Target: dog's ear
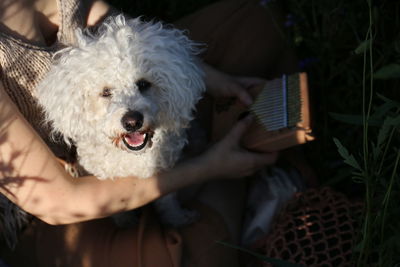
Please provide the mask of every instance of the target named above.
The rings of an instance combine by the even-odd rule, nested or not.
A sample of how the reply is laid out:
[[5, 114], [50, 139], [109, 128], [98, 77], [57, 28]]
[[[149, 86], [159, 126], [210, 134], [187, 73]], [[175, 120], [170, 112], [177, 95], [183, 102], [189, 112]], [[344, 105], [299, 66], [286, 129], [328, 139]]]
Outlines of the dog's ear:
[[75, 140], [79, 132], [82, 131], [81, 109], [84, 107], [85, 91], [79, 83], [80, 79], [79, 75], [79, 71], [72, 69], [73, 63], [72, 65], [68, 58], [77, 58], [69, 56], [75, 53], [77, 48], [68, 48], [57, 53], [57, 58], [55, 63], [45, 77], [39, 84], [36, 91], [36, 95], [39, 103], [43, 109], [44, 113], [44, 122], [51, 124], [54, 132], [61, 133], [67, 143], [70, 143], [70, 139]]
[[204, 79], [204, 75], [199, 63], [197, 56], [201, 50], [201, 45], [192, 41], [186, 36], [184, 31], [179, 30], [170, 25], [165, 25], [160, 22], [144, 22], [137, 19], [127, 21], [127, 23], [133, 30], [134, 34], [131, 39], [131, 54], [135, 54], [135, 60], [134, 64], [140, 66], [153, 78], [158, 87], [158, 92], [159, 102], [163, 111], [161, 120], [176, 129], [187, 126], [192, 118], [195, 106], [205, 90]]
[[174, 29], [168, 29], [171, 36], [171, 42], [168, 46], [171, 54], [171, 58], [168, 63], [168, 67], [170, 70], [163, 75], [170, 76], [164, 80], [168, 82], [165, 86], [164, 96], [170, 99], [167, 104], [170, 111], [177, 115], [177, 117], [173, 119], [178, 122], [180, 120], [180, 127], [186, 127], [192, 119], [195, 106], [202, 96], [205, 91], [204, 76], [203, 70], [200, 66], [200, 59], [197, 58], [198, 48], [198, 44], [193, 42], [185, 36], [184, 32]]
[[161, 109], [169, 111], [161, 114], [163, 116], [162, 121], [168, 121], [169, 119], [168, 125], [174, 125], [178, 129], [182, 127], [189, 127], [189, 122], [193, 119], [193, 115], [196, 105], [201, 98], [205, 90], [202, 72], [195, 62], [185, 62], [185, 63], [170, 69], [175, 72], [174, 74], [170, 73], [167, 75], [177, 76], [173, 78], [169, 77], [162, 81], [166, 83], [160, 85], [161, 102], [165, 107]]

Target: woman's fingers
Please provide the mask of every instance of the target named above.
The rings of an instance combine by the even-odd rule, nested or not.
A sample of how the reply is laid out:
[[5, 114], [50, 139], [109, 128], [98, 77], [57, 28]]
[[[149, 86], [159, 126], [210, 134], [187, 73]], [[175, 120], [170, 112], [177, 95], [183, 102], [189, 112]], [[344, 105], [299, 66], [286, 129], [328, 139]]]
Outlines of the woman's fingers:
[[253, 100], [251, 96], [248, 92], [248, 91], [242, 88], [242, 87], [237, 86], [234, 90], [234, 93], [236, 96], [244, 105], [249, 106], [253, 103]]
[[237, 86], [236, 91], [235, 93], [237, 98], [244, 104], [248, 106], [252, 104], [253, 100], [247, 89], [251, 88], [251, 87], [259, 85], [266, 82], [265, 80], [260, 78], [254, 77], [242, 77], [238, 76], [240, 77], [234, 77], [234, 78], [239, 86]]
[[247, 131], [249, 126], [253, 121], [253, 117], [250, 115], [236, 123], [226, 137], [214, 147], [214, 154], [211, 158], [212, 165], [220, 176], [220, 177], [231, 178], [245, 177], [253, 173], [264, 166], [273, 164], [277, 158], [277, 153], [260, 153], [249, 151], [242, 147], [241, 148], [240, 141], [244, 133]]
[[249, 115], [244, 118], [238, 121], [233, 127], [229, 133], [227, 137], [227, 139], [231, 142], [238, 143], [240, 140], [242, 136], [248, 128], [253, 120], [253, 116], [251, 115]]

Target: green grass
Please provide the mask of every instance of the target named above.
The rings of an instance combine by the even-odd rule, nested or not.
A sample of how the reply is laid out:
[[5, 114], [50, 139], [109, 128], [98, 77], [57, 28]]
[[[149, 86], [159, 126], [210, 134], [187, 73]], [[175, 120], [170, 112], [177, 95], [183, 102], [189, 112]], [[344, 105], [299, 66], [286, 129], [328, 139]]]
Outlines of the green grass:
[[397, 202], [400, 196], [399, 171], [400, 144], [399, 140], [400, 118], [399, 88], [400, 68], [400, 46], [399, 17], [400, 3], [393, 1], [377, 1], [373, 4], [369, 1], [330, 1], [326, 0], [310, 1], [287, 1], [288, 7], [296, 21], [289, 31], [301, 57], [310, 57], [319, 59], [312, 65], [308, 66], [307, 71], [311, 74], [317, 111], [316, 126], [320, 139], [307, 148], [323, 183], [329, 184], [340, 190], [364, 200], [365, 208], [362, 218], [360, 236], [354, 254], [355, 266], [393, 266], [400, 263], [400, 247], [399, 222], [400, 210]]
[[[386, 0], [274, 0], [283, 4], [288, 15], [286, 25], [282, 31], [288, 41], [296, 48], [302, 68], [308, 72], [310, 81], [317, 140], [305, 147], [308, 156], [318, 174], [322, 184], [329, 185], [351, 197], [364, 200], [365, 209], [360, 220], [360, 234], [354, 252], [354, 266], [394, 266], [400, 263], [400, 181], [399, 177], [400, 137], [400, 1]], [[166, 21], [171, 22], [214, 1], [210, 0], [150, 0], [146, 1], [113, 0], [109, 2], [133, 16], [142, 15], [159, 18]]]

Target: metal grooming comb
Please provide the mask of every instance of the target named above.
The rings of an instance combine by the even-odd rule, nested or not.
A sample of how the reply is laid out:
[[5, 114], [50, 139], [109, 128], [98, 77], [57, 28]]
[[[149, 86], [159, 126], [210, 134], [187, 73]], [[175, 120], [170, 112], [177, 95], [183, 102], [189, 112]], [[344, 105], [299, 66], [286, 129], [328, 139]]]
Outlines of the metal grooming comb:
[[256, 119], [243, 138], [242, 143], [246, 148], [257, 151], [274, 151], [281, 150], [296, 145], [305, 143], [314, 139], [311, 133], [307, 77], [306, 73], [298, 73], [290, 75], [284, 75], [280, 78], [269, 81], [265, 84], [251, 89], [250, 93], [255, 97], [255, 101], [248, 111], [239, 105], [233, 105], [221, 111], [217, 106], [214, 113], [213, 134], [214, 140], [221, 139], [230, 129], [240, 115], [244, 112], [249, 111], [255, 115]]
[[289, 76], [283, 75], [281, 79], [276, 79], [266, 83], [264, 87], [257, 97], [254, 103], [250, 108], [250, 111], [255, 114], [260, 123], [264, 126], [267, 131], [272, 131], [281, 129], [294, 127], [301, 119], [301, 102], [299, 74], [294, 74]]

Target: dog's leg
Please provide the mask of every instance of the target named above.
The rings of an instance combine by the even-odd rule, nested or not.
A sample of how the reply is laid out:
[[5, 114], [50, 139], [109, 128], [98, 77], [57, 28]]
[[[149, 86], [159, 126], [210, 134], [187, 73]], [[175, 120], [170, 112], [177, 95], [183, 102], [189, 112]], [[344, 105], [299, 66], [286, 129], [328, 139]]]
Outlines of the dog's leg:
[[178, 201], [176, 193], [171, 193], [155, 201], [155, 207], [162, 223], [174, 227], [181, 227], [190, 224], [194, 222], [199, 218], [199, 214], [195, 211], [186, 209], [182, 207], [179, 201]]

